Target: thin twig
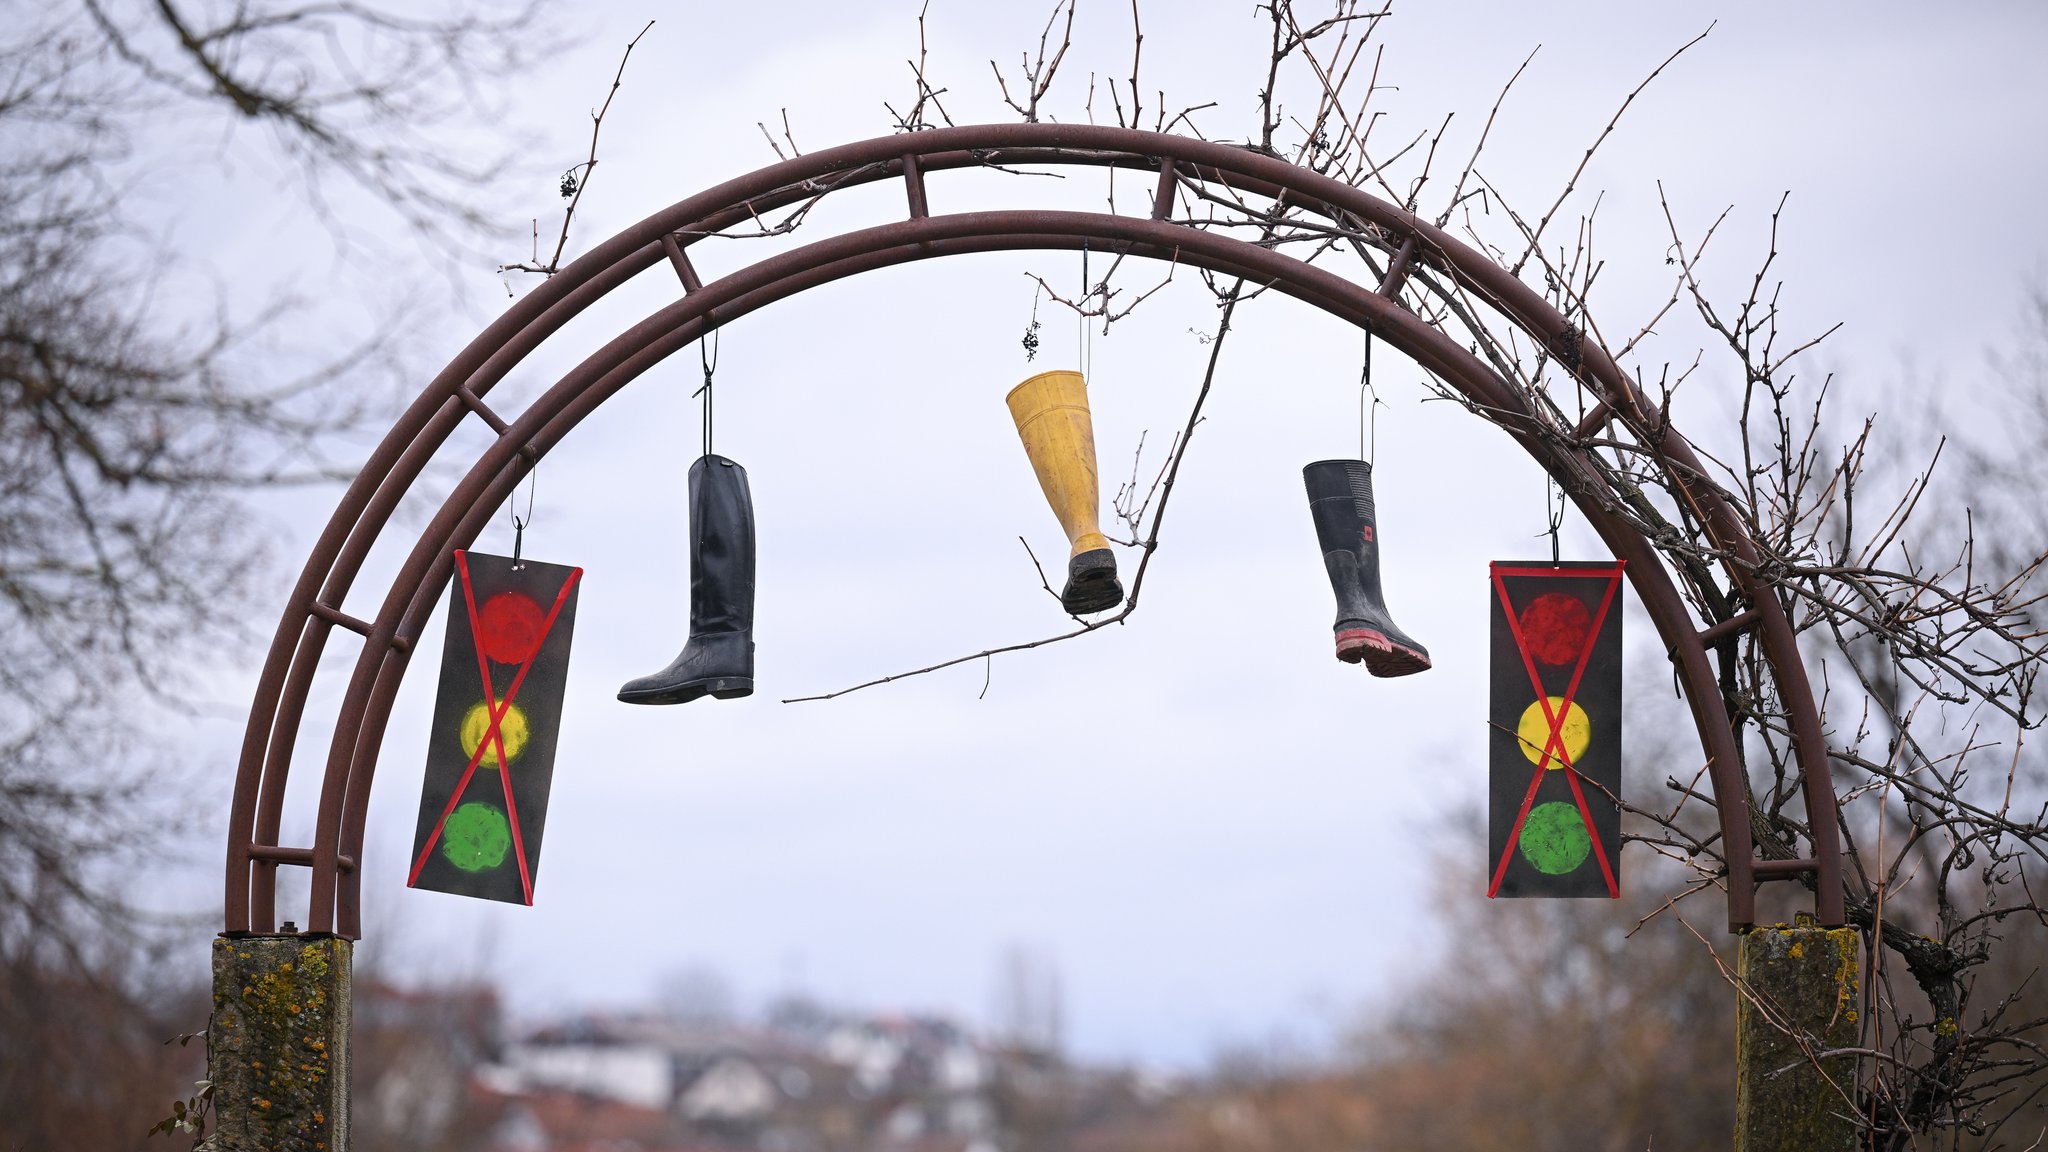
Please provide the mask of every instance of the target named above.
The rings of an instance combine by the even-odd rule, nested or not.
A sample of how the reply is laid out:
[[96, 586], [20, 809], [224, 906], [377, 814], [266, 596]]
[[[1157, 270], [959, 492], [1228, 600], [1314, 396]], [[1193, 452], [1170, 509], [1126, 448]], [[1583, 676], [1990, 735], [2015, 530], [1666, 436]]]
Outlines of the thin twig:
[[551, 277], [557, 272], [567, 243], [573, 218], [598, 163], [598, 142], [604, 118], [622, 84], [624, 71], [634, 48], [655, 24], [651, 18], [626, 46], [602, 106], [591, 113], [592, 129], [588, 158], [564, 174], [563, 187], [571, 201], [565, 210], [556, 248], [545, 265], [527, 262], [499, 265], [498, 272], [515, 270], [536, 273]]

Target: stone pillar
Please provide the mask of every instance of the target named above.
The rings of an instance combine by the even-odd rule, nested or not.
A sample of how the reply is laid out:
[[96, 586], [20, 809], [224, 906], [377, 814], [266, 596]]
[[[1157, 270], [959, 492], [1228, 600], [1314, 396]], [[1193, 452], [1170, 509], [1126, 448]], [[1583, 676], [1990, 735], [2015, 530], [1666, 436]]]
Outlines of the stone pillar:
[[1857, 1060], [1846, 1055], [1813, 1060], [1817, 1053], [1855, 1046], [1858, 1036], [1860, 934], [1853, 928], [1820, 929], [1809, 915], [1800, 915], [1793, 926], [1757, 927], [1741, 938], [1737, 1011], [1737, 1083], [1736, 1152], [1851, 1152], [1856, 1143], [1856, 1126], [1852, 1117]]
[[209, 1030], [209, 1073], [219, 1152], [347, 1152], [352, 943], [342, 939], [287, 934], [216, 939], [213, 954], [213, 1014]]

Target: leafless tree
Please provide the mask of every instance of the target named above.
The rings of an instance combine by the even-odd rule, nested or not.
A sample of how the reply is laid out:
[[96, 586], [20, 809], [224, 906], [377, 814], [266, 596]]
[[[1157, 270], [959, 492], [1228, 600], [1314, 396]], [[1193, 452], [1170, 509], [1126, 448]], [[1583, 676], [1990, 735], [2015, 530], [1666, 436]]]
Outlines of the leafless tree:
[[[379, 402], [378, 372], [390, 365], [389, 332], [373, 332], [345, 349], [283, 347], [277, 321], [290, 306], [242, 317], [224, 305], [203, 321], [163, 291], [171, 271], [204, 282], [208, 270], [149, 218], [141, 188], [239, 157], [279, 158], [299, 173], [298, 189], [343, 248], [359, 242], [362, 205], [372, 204], [443, 256], [476, 247], [490, 229], [476, 188], [507, 161], [501, 138], [471, 131], [486, 77], [520, 65], [532, 12], [465, 3], [439, 10], [379, 2], [188, 4], [163, 0], [70, 0], [12, 11], [0, 41], [0, 980], [7, 981], [4, 1044], [42, 1047], [0, 1054], [0, 1129], [14, 1136], [46, 1130], [93, 1142], [66, 1122], [66, 1065], [42, 1058], [66, 1048], [34, 1010], [99, 1011], [107, 1044], [148, 1023], [135, 959], [161, 925], [131, 905], [120, 871], [161, 850], [181, 810], [155, 773], [170, 762], [157, 740], [163, 718], [194, 709], [192, 669], [252, 641], [235, 621], [263, 552], [263, 533], [246, 500], [258, 489], [345, 477], [348, 434]], [[109, 1065], [90, 1071], [110, 1091], [146, 1092], [159, 1115], [172, 1093]], [[192, 152], [188, 132], [205, 123], [226, 143]], [[495, 156], [469, 142], [499, 140]], [[77, 989], [38, 997], [34, 987]]]

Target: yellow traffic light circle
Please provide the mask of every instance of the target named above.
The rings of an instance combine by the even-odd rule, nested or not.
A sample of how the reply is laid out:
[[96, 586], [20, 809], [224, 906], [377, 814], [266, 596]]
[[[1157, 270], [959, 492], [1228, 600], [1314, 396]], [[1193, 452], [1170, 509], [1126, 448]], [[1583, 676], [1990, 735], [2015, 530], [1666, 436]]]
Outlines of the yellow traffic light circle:
[[[1531, 703], [1520, 718], [1517, 729], [1519, 747], [1529, 762], [1555, 769], [1565, 766], [1566, 762], [1576, 765], [1590, 743], [1590, 719], [1575, 701], [1567, 705], [1563, 698], [1552, 696], [1547, 699], [1547, 712], [1544, 700]], [[1551, 717], [1562, 714], [1560, 737], [1561, 750], [1551, 744]]]
[[479, 759], [477, 754], [480, 745], [484, 745], [491, 726], [491, 713], [487, 703], [479, 702], [467, 710], [460, 727], [460, 739], [465, 755], [477, 760], [481, 767], [495, 770], [501, 768], [497, 743], [502, 742], [505, 757], [516, 761], [527, 746], [530, 732], [525, 712], [515, 703], [507, 705], [498, 729], [498, 741], [490, 742]]

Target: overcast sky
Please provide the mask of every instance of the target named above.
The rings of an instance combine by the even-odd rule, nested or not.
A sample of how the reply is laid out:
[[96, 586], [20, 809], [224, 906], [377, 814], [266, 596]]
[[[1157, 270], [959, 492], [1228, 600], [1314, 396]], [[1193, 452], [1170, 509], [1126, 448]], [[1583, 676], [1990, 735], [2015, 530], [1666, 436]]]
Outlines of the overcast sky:
[[[1431, 885], [1448, 819], [1483, 789], [1485, 563], [1542, 552], [1539, 474], [1495, 430], [1426, 394], [1411, 363], [1383, 355], [1376, 460], [1387, 599], [1397, 620], [1436, 657], [1431, 673], [1387, 682], [1331, 658], [1332, 602], [1300, 487], [1303, 463], [1356, 453], [1358, 333], [1300, 304], [1271, 298], [1240, 312], [1138, 613], [1125, 628], [824, 703], [777, 702], [1063, 629], [1016, 538], [1054, 559], [1063, 549], [1001, 401], [1026, 373], [1077, 362], [1075, 325], [1042, 304], [1044, 351], [1027, 366], [1020, 347], [1036, 273], [1071, 284], [1076, 258], [983, 256], [893, 269], [811, 292], [735, 323], [723, 337], [716, 448], [750, 469], [760, 529], [756, 696], [643, 709], [614, 702], [617, 684], [668, 663], [687, 630], [683, 474], [699, 445], [691, 352], [610, 401], [541, 465], [527, 555], [587, 569], [536, 907], [490, 905], [403, 888], [444, 622], [431, 623], [386, 738], [366, 851], [364, 964], [486, 971], [527, 1011], [632, 1003], [690, 965], [721, 970], [749, 1004], [789, 990], [857, 1004], [987, 1015], [999, 955], [1018, 945], [1052, 958], [1063, 972], [1071, 1043], [1082, 1055], [1192, 1065], [1220, 1046], [1290, 1032], [1313, 1040], [1428, 961], [1434, 900], [1483, 898], [1478, 849], [1449, 856], [1449, 885]], [[1581, 182], [1580, 212], [1598, 195], [1604, 328], [1633, 332], [1669, 295], [1659, 181], [1691, 236], [1733, 206], [1705, 273], [1711, 291], [1736, 292], [1766, 249], [1770, 212], [1788, 190], [1777, 268], [1794, 332], [1844, 325], [1811, 368], [1841, 373], [1840, 402], [1856, 413], [1892, 406], [1895, 385], [1984, 387], [1983, 351], [2010, 342], [2022, 289], [2044, 269], [2048, 11], [2037, 5], [1416, 3], [1385, 23], [1381, 139], [1405, 138], [1456, 112], [1442, 150], [1462, 161], [1504, 80], [1541, 45], [1501, 112], [1480, 171], [1525, 212], [1548, 203], [1625, 94], [1674, 48], [1716, 25], [1637, 101]], [[621, 46], [652, 16], [614, 109], [571, 253], [696, 190], [775, 160], [755, 123], [788, 117], [805, 150], [885, 134], [910, 89], [916, 5], [796, 2], [766, 20], [737, 5], [579, 4], [579, 42], [518, 79], [505, 122], [533, 140], [531, 186], [501, 188], [514, 224], [558, 210], [555, 174], [576, 162]], [[374, 219], [347, 261], [267, 175], [243, 165], [210, 179], [175, 233], [212, 274], [313, 296], [339, 329], [377, 310], [367, 263], [444, 305], [416, 335], [421, 383], [507, 303], [507, 281], [484, 265], [453, 274]], [[1215, 312], [1186, 274], [1088, 349], [1103, 476], [1124, 476], [1142, 431], [1153, 461], [1198, 384]], [[1145, 15], [1144, 81], [1174, 108], [1217, 100], [1195, 123], [1215, 139], [1247, 135], [1263, 70], [1263, 26], [1242, 2], [1152, 4]], [[1044, 23], [1040, 6], [932, 2], [931, 71], [956, 122], [1006, 120], [987, 61], [1011, 64]], [[659, 267], [550, 342], [505, 387], [526, 398], [677, 290]], [[1052, 113], [1078, 121], [1090, 76], [1129, 71], [1129, 10], [1084, 0]], [[1646, 624], [1633, 614], [1631, 755], [1692, 758]], [[1066, 180], [933, 177], [932, 210], [1102, 204], [1106, 175]], [[309, 843], [314, 782], [354, 643], [339, 639], [301, 749], [286, 843]], [[256, 615], [265, 633], [335, 493], [271, 501], [281, 562]], [[394, 526], [346, 607], [371, 615], [425, 513]], [[1686, 400], [1687, 432], [1711, 448], [1732, 377], [1712, 364]], [[898, 191], [820, 211], [797, 244], [901, 212]], [[239, 716], [189, 735], [224, 805]], [[755, 242], [694, 249], [707, 279], [777, 249]], [[188, 904], [209, 905], [223, 820], [205, 830]], [[1645, 366], [1692, 359], [1698, 327], [1672, 323]], [[483, 443], [473, 427], [450, 445], [433, 501]], [[261, 651], [220, 689], [240, 709]], [[1566, 557], [1602, 558], [1574, 519]], [[503, 520], [475, 546], [509, 553]]]

